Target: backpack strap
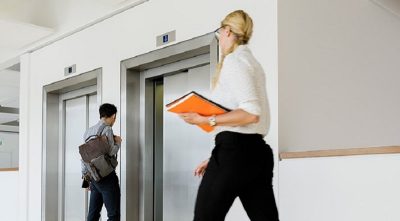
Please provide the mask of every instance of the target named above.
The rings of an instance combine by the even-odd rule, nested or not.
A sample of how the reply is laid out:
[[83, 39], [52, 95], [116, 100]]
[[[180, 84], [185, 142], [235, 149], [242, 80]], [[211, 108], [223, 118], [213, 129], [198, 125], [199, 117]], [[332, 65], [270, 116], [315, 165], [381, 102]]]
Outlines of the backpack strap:
[[104, 123], [99, 127], [97, 134], [96, 132], [96, 136], [101, 136], [101, 134], [107, 125]]
[[96, 135], [92, 135], [88, 137], [85, 141], [86, 144], [89, 140], [92, 140], [90, 139], [98, 136]]

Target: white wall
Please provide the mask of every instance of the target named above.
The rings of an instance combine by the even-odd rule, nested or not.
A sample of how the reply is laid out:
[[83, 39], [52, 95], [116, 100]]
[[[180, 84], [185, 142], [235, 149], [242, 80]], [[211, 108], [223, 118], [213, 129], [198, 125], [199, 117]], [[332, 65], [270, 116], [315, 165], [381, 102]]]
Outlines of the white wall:
[[30, 80], [30, 54], [26, 54], [21, 56], [20, 61], [21, 66], [20, 79], [20, 96], [19, 117], [20, 121], [19, 130], [20, 134], [19, 139], [19, 172], [18, 185], [19, 199], [18, 206], [19, 210], [18, 215], [18, 221], [24, 221], [28, 220], [28, 210], [29, 184], [29, 174], [30, 156], [29, 152], [30, 148], [29, 142], [30, 128], [29, 108], [30, 102], [29, 94], [30, 92], [29, 88]]
[[29, 3], [28, 5], [26, 0], [3, 0], [1, 1], [0, 14], [0, 19], [14, 19], [23, 22], [28, 22], [30, 13], [29, 12], [29, 8], [30, 4]]
[[[27, 190], [27, 196], [21, 194], [20, 199], [27, 204], [20, 203], [20, 207], [27, 210], [20, 212], [20, 220], [41, 220], [41, 174], [42, 122], [42, 87], [47, 84], [64, 79], [63, 72], [65, 66], [76, 64], [78, 74], [83, 73], [101, 67], [103, 68], [103, 102], [111, 102], [120, 108], [120, 61], [135, 56], [157, 49], [155, 45], [155, 36], [173, 30], [177, 30], [177, 42], [193, 38], [210, 32], [219, 27], [219, 23], [228, 12], [237, 9], [243, 9], [249, 12], [255, 22], [254, 37], [250, 45], [255, 55], [263, 66], [267, 73], [267, 86], [271, 104], [272, 123], [268, 141], [277, 152], [277, 44], [276, 1], [243, 1], [235, 0], [228, 3], [209, 0], [205, 1], [166, 0], [151, 0], [146, 3], [102, 22], [87, 29], [32, 53], [24, 56], [21, 62], [21, 84], [26, 86], [21, 91], [21, 96], [26, 94], [27, 98], [21, 98], [21, 126], [20, 130], [21, 142], [29, 144], [29, 148], [25, 148], [20, 157], [21, 163], [21, 187], [23, 191]], [[114, 127], [116, 134], [120, 133], [120, 125], [118, 121]]]
[[279, 165], [280, 174], [279, 187], [279, 196], [281, 221], [379, 221], [396, 221], [400, 220], [399, 206], [400, 202], [400, 154], [392, 155], [379, 155], [321, 158], [292, 159], [281, 161]]
[[95, 20], [103, 15], [121, 7], [139, 1], [137, 0], [87, 0], [83, 1], [75, 0], [2, 0], [0, 4], [0, 19], [13, 20], [26, 23], [31, 23], [37, 25], [57, 29], [57, 31], [64, 31], [71, 30], [71, 28], [77, 27], [93, 20]]
[[87, 0], [83, 1], [75, 0], [34, 0], [29, 9], [31, 13], [30, 20], [35, 24], [47, 27], [55, 28], [57, 32], [65, 32], [81, 26], [87, 23], [95, 20], [112, 11], [117, 9], [122, 6], [139, 1], [137, 0]]
[[278, 5], [279, 71], [279, 145], [281, 151], [375, 146], [396, 145], [400, 143], [400, 104], [399, 100], [400, 64], [400, 17], [394, 15], [368, 0], [280, 0]]
[[18, 207], [18, 171], [4, 171], [0, 172], [0, 194], [1, 198], [0, 203], [0, 211], [1, 217], [0, 219], [6, 221], [13, 221], [17, 220], [18, 215], [17, 215], [19, 210]]

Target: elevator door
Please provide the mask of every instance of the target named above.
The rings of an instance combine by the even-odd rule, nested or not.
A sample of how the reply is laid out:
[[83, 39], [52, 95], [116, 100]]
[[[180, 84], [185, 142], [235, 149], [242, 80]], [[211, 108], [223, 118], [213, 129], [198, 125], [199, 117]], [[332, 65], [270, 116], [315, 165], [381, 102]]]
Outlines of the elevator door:
[[[208, 64], [200, 67], [192, 68], [187, 71], [172, 75], [163, 78], [163, 102], [155, 102], [155, 108], [163, 110], [162, 126], [156, 122], [155, 133], [156, 137], [155, 148], [155, 190], [154, 194], [155, 200], [155, 221], [162, 221], [191, 220], [193, 217], [194, 206], [196, 198], [198, 186], [201, 179], [193, 175], [193, 171], [198, 164], [209, 157], [212, 147], [212, 139], [211, 135], [202, 131], [196, 126], [187, 124], [176, 115], [166, 111], [165, 105], [188, 92], [194, 90], [206, 96], [209, 96], [210, 81], [209, 72], [210, 68]], [[161, 188], [160, 180], [157, 176], [157, 171], [162, 171], [162, 191], [156, 191]], [[162, 136], [157, 132], [157, 128], [162, 128]], [[163, 140], [162, 145], [156, 140], [161, 138]], [[162, 154], [162, 164], [156, 160], [159, 159]], [[162, 206], [158, 200], [157, 199], [162, 200]]]
[[64, 164], [63, 201], [64, 209], [63, 214], [63, 220], [68, 221], [81, 221], [86, 219], [88, 200], [87, 192], [81, 188], [82, 181], [81, 176], [81, 164], [78, 146], [83, 143], [83, 135], [89, 125], [93, 125], [98, 121], [97, 104], [97, 95], [86, 95], [77, 98], [69, 99], [64, 101], [65, 121], [64, 133], [65, 139], [63, 159]]

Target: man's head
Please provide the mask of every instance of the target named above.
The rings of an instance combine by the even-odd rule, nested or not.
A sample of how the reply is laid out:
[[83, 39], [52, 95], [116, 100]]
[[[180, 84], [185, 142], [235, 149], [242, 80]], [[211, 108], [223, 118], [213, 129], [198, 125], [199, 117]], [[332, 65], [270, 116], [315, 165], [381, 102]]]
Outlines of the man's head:
[[107, 103], [105, 103], [101, 105], [99, 109], [100, 119], [103, 119], [107, 125], [113, 126], [114, 123], [116, 118], [117, 109], [115, 105]]

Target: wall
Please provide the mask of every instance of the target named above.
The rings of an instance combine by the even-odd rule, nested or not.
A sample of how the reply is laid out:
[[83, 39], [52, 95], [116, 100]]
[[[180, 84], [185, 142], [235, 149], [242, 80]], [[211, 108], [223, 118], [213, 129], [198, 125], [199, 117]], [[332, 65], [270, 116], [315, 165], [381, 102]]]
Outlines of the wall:
[[0, 5], [0, 19], [11, 20], [27, 23], [31, 23], [35, 25], [53, 28], [63, 32], [68, 31], [79, 26], [103, 16], [103, 15], [121, 7], [139, 1], [137, 0], [87, 0], [83, 2], [78, 0], [3, 0]]
[[74, 0], [35, 0], [35, 2], [30, 5], [31, 16], [30, 17], [31, 22], [42, 26], [54, 28], [58, 33], [63, 32], [67, 32], [87, 23], [93, 21], [110, 12], [119, 8], [120, 7], [133, 2], [137, 2], [139, 0], [88, 0], [84, 1]]
[[398, 115], [400, 111], [400, 105], [398, 101], [400, 77], [399, 73], [400, 69], [400, 18], [367, 0], [339, 0], [335, 1], [323, 0], [280, 0], [278, 5], [279, 73], [279, 145], [281, 151], [288, 151], [336, 148], [396, 145], [400, 143], [400, 119]]
[[26, 0], [4, 0], [1, 2], [0, 13], [0, 19], [14, 19], [23, 22], [28, 22], [29, 20], [29, 8], [30, 4], [29, 3], [28, 5]]
[[[132, 57], [157, 49], [155, 45], [155, 37], [171, 30], [177, 30], [177, 42], [193, 38], [210, 32], [219, 27], [219, 23], [228, 12], [237, 9], [243, 9], [249, 12], [255, 22], [254, 36], [250, 46], [267, 73], [267, 85], [271, 106], [272, 125], [267, 140], [277, 153], [277, 52], [276, 1], [231, 1], [227, 4], [210, 0], [205, 1], [163, 0], [152, 0], [116, 16], [30, 54], [24, 55], [21, 62], [21, 85], [25, 85], [21, 92], [21, 113], [20, 144], [29, 144], [29, 148], [21, 150], [20, 187], [27, 195], [21, 194], [20, 199], [20, 208], [26, 209], [20, 212], [19, 220], [41, 220], [41, 176], [42, 120], [42, 86], [64, 79], [63, 73], [66, 66], [76, 64], [78, 74], [83, 73], [101, 67], [103, 68], [103, 102], [111, 102], [120, 107], [120, 61]], [[120, 123], [116, 122], [114, 132], [120, 134]], [[239, 216], [235, 218], [243, 220]]]
[[400, 205], [400, 189], [398, 188], [400, 184], [400, 154], [395, 154], [391, 155], [378, 155], [320, 158], [291, 159], [281, 161], [279, 165], [280, 176], [279, 185], [279, 197], [281, 217], [281, 221], [375, 221], [379, 220], [384, 221], [395, 221], [400, 220], [400, 215], [398, 211], [398, 205]]
[[12, 221], [17, 220], [18, 215], [18, 191], [18, 171], [0, 171], [0, 194], [1, 198], [0, 203], [0, 211], [1, 217], [0, 219], [6, 221]]

